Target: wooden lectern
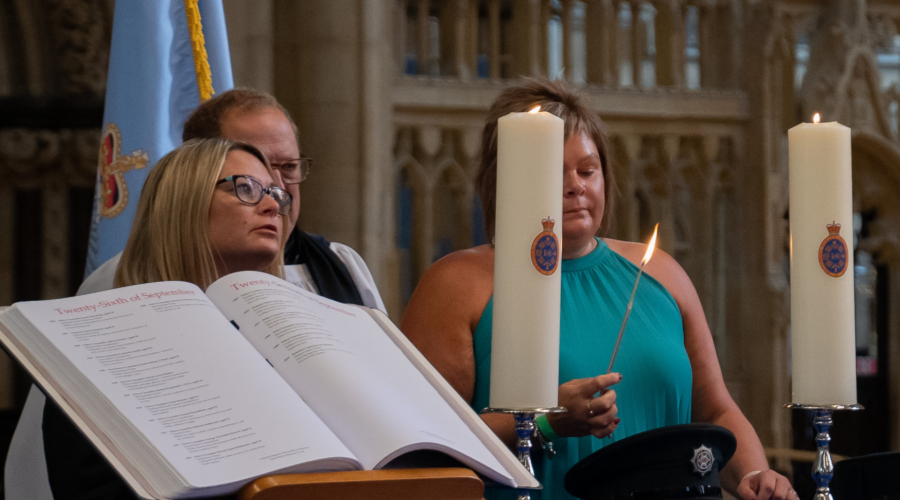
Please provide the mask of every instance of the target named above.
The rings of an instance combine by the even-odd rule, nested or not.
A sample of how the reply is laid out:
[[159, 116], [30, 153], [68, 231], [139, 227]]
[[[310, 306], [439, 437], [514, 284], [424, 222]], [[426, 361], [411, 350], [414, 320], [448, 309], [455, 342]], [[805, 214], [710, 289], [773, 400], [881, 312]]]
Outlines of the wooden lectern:
[[484, 491], [484, 484], [473, 471], [463, 468], [426, 468], [422, 469], [407, 469], [275, 475], [260, 478], [244, 486], [238, 494], [238, 500], [323, 500], [328, 499], [363, 500], [482, 500]]

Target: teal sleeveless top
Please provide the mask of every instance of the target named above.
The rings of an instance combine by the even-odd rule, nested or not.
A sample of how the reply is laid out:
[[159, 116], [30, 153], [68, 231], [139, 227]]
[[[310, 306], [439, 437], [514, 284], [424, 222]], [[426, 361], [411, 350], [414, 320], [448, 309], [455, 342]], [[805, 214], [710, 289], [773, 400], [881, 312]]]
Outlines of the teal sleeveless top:
[[[564, 476], [574, 464], [606, 445], [634, 434], [665, 426], [689, 423], [691, 415], [692, 370], [684, 345], [682, 317], [674, 298], [659, 282], [645, 273], [641, 278], [630, 317], [613, 370], [623, 375], [623, 381], [615, 385], [620, 423], [610, 438], [599, 439], [592, 436], [577, 438], [558, 438], [553, 444], [557, 453], [551, 461], [539, 451], [535, 454], [535, 473], [545, 490], [532, 493], [532, 499], [573, 499], [564, 489]], [[562, 261], [559, 383], [605, 373], [639, 268], [612, 250], [598, 237], [598, 247], [585, 257]], [[493, 299], [491, 297], [473, 335], [476, 377], [472, 406], [477, 412], [489, 406], [490, 368]], [[514, 490], [490, 488], [486, 490], [486, 499], [516, 498]]]

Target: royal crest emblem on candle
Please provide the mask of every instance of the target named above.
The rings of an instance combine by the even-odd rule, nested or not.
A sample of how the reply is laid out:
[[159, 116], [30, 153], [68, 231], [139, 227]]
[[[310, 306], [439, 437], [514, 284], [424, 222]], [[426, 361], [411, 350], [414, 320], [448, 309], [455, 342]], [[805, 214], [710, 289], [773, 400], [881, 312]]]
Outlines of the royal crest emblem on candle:
[[532, 244], [531, 253], [532, 262], [536, 270], [544, 275], [550, 275], [554, 273], [558, 266], [559, 258], [559, 246], [557, 237], [553, 231], [555, 221], [549, 217], [542, 220], [543, 231], [537, 235]]
[[841, 224], [834, 222], [826, 226], [829, 234], [823, 241], [819, 248], [818, 257], [820, 265], [826, 274], [835, 278], [840, 277], [846, 272], [848, 260], [847, 255], [847, 246], [845, 241], [840, 235]]

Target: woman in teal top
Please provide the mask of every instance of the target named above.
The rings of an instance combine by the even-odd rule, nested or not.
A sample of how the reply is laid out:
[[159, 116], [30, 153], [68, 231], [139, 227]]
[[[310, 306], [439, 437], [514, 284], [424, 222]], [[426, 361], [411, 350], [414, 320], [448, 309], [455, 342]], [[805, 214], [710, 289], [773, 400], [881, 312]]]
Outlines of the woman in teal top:
[[[651, 277], [643, 277], [635, 298], [640, 307], [634, 309], [629, 321], [629, 334], [624, 337], [614, 368], [629, 375], [615, 386], [617, 409], [623, 418], [612, 435], [605, 439], [588, 436], [558, 440], [553, 444], [557, 455], [551, 460], [535, 461], [536, 473], [544, 488], [540, 498], [569, 498], [560, 479], [575, 463], [605, 445], [630, 435], [659, 427], [689, 423], [691, 415], [691, 365], [685, 350], [680, 311], [674, 299], [664, 286]], [[638, 271], [638, 267], [609, 249], [605, 242], [597, 238], [596, 248], [584, 257], [562, 261], [562, 284], [559, 381], [592, 377], [605, 367], [612, 353], [621, 320]], [[493, 299], [490, 299], [473, 336], [476, 377], [472, 406], [478, 411], [489, 406], [491, 336]]]
[[[615, 367], [616, 373], [604, 374], [645, 245], [595, 237], [609, 228], [613, 187], [612, 171], [608, 168], [605, 126], [596, 114], [581, 104], [579, 96], [563, 81], [530, 80], [502, 92], [490, 109], [483, 135], [481, 162], [477, 181], [489, 239], [494, 235], [497, 152], [497, 120], [508, 113], [526, 111], [536, 106], [565, 120], [565, 136], [563, 166], [562, 279], [559, 387], [558, 402], [569, 411], [538, 418], [539, 427], [553, 442], [559, 456], [536, 463], [536, 472], [546, 491], [545, 499], [569, 498], [562, 486], [564, 475], [573, 464], [610, 441], [662, 426], [691, 422], [708, 422], [728, 428], [737, 437], [737, 451], [720, 475], [725, 489], [744, 500], [784, 500], [797, 498], [787, 479], [768, 468], [760, 440], [726, 390], [712, 339], [697, 293], [683, 269], [669, 256], [658, 250], [645, 268], [636, 303]], [[401, 329], [448, 381], [477, 411], [488, 406], [494, 251], [491, 244], [452, 253], [434, 264], [422, 277], [403, 318]], [[493, 414], [482, 417], [495, 433], [512, 448], [516, 440], [512, 415]]]

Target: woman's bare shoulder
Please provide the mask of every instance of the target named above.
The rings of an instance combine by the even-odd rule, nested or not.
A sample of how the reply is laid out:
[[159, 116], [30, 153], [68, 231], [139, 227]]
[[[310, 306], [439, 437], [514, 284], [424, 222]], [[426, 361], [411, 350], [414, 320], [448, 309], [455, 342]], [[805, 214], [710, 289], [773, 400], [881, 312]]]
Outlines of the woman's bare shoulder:
[[[662, 284], [673, 296], [680, 305], [686, 300], [693, 300], [696, 296], [696, 292], [690, 278], [678, 262], [663, 250], [656, 248], [653, 253], [651, 260], [644, 266], [644, 271]], [[639, 267], [648, 246], [644, 243], [629, 242], [605, 238], [604, 240], [611, 249]]]
[[611, 250], [624, 257], [631, 262], [639, 266], [647, 247], [646, 244], [644, 244], [607, 238], [603, 238], [603, 241], [608, 245]]
[[453, 252], [443, 257], [430, 266], [423, 274], [417, 287], [417, 292], [421, 288], [437, 287], [445, 290], [449, 287], [461, 286], [470, 289], [474, 287], [482, 288], [486, 287], [492, 290], [493, 280], [494, 251], [488, 244], [477, 247]]
[[486, 277], [492, 279], [494, 262], [494, 249], [489, 245], [482, 245], [472, 248], [453, 252], [443, 257], [437, 261], [430, 267], [426, 273], [450, 273], [454, 274], [463, 273], [467, 274], [474, 273], [481, 277]]
[[433, 322], [438, 318], [449, 321], [451, 316], [466, 324], [477, 322], [493, 291], [493, 279], [494, 251], [488, 244], [478, 247], [454, 252], [440, 259], [427, 269], [421, 278], [411, 298], [403, 320], [403, 325], [414, 325], [421, 321]]

